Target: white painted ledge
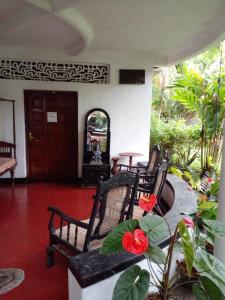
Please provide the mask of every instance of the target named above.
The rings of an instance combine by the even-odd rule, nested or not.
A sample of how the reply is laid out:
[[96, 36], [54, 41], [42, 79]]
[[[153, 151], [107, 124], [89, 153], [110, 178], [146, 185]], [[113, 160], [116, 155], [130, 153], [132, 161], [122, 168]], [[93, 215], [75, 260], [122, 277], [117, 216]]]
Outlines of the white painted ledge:
[[[119, 277], [124, 271], [118, 273], [104, 280], [98, 282], [85, 288], [82, 288], [77, 281], [72, 272], [68, 268], [68, 290], [69, 300], [111, 300], [114, 288], [117, 281]], [[176, 269], [176, 260], [182, 258], [182, 256], [176, 253], [175, 253], [172, 261], [170, 277], [174, 274]], [[143, 269], [149, 270], [147, 259], [145, 259], [140, 262], [136, 264]], [[158, 277], [161, 278], [161, 275], [156, 264], [152, 263], [152, 265]], [[149, 288], [149, 292], [152, 292], [158, 290], [152, 286]], [[163, 251], [166, 252], [167, 248]]]

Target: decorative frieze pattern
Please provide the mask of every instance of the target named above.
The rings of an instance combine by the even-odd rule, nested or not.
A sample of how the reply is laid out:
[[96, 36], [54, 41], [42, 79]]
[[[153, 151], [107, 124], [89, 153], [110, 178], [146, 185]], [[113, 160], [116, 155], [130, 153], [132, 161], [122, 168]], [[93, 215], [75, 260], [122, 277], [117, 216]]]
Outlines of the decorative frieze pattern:
[[43, 62], [31, 60], [18, 60], [2, 59], [0, 62], [0, 78], [9, 79], [31, 80], [48, 81], [74, 82], [85, 83], [99, 83], [104, 84], [109, 83], [109, 73], [110, 73], [108, 64], [92, 64], [70, 63], [48, 62]]

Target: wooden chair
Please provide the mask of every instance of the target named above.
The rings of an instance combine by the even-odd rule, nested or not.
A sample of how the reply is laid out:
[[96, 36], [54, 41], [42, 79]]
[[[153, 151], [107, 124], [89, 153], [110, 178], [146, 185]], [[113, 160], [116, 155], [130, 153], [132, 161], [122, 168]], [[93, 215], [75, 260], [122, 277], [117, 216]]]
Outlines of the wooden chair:
[[13, 136], [13, 143], [5, 142], [7, 141], [1, 141], [0, 139], [0, 176], [4, 174], [9, 171], [11, 176], [12, 189], [13, 187], [14, 189], [14, 174], [15, 168], [17, 164], [16, 157], [16, 137], [15, 116], [15, 100], [0, 98], [0, 103], [11, 103], [12, 105], [12, 118], [13, 124], [12, 122]]
[[[168, 169], [170, 161], [170, 158], [167, 150], [163, 150], [161, 154], [160, 151], [160, 149], [158, 145], [154, 145], [151, 151], [153, 158], [151, 163], [147, 165], [148, 171], [146, 171], [140, 172], [140, 176], [139, 187], [142, 187], [142, 184], [144, 184], [143, 188], [146, 189], [147, 185], [152, 186], [154, 185], [154, 179], [157, 178], [153, 175], [157, 175], [156, 172], [158, 169], [161, 163], [162, 163], [164, 167], [166, 164], [166, 174]], [[153, 166], [154, 159], [155, 157], [155, 162]], [[157, 157], [156, 155], [157, 152]]]
[[155, 172], [155, 171], [157, 167], [160, 162], [160, 147], [157, 145], [153, 145], [153, 146], [150, 151], [149, 156], [149, 160], [147, 166], [133, 166], [122, 164], [118, 164], [118, 167], [120, 171], [125, 170], [135, 171], [139, 171], [140, 173], [147, 172]]
[[47, 249], [48, 258], [47, 265], [52, 267], [54, 264], [54, 252], [57, 251], [67, 257], [70, 255], [74, 255], [101, 247], [103, 240], [106, 236], [118, 223], [131, 218], [133, 203], [137, 196], [137, 190], [139, 178], [138, 173], [128, 172], [121, 172], [104, 182], [100, 182], [97, 188], [91, 215], [89, 219], [80, 221], [73, 218], [65, 214], [58, 209], [53, 207], [47, 207], [51, 214], [48, 227], [49, 231], [49, 245]]
[[157, 205], [155, 212], [160, 214], [160, 213], [163, 209], [161, 201], [161, 195], [166, 179], [169, 164], [167, 160], [163, 160], [161, 165], [158, 166], [154, 174], [150, 172], [148, 176], [147, 171], [145, 176], [149, 178], [148, 179], [146, 178], [145, 182], [141, 182], [138, 187], [137, 194], [137, 199], [135, 200], [132, 214], [132, 218], [136, 219], [140, 219], [140, 218], [148, 213], [139, 207], [139, 199], [141, 196], [145, 196], [149, 197], [152, 193], [156, 196], [158, 200]]
[[16, 145], [11, 143], [0, 141], [0, 176], [6, 173], [6, 172], [10, 172], [12, 188], [14, 188], [14, 176], [15, 168], [17, 164], [16, 157]]

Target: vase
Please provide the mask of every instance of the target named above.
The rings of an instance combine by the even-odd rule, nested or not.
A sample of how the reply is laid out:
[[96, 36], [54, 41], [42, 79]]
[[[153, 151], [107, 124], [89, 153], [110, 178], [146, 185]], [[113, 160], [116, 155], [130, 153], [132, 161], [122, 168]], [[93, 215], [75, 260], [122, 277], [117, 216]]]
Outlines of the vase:
[[112, 158], [113, 164], [113, 165], [111, 169], [111, 172], [113, 176], [119, 173], [119, 171], [120, 171], [118, 166], [117, 163], [119, 159], [119, 157], [114, 157]]

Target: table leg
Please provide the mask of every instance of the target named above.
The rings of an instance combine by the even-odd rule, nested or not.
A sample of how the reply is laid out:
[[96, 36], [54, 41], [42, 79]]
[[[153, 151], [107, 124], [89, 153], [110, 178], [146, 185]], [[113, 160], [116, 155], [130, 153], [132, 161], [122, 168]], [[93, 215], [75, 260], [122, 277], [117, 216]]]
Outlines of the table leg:
[[132, 164], [132, 156], [130, 156], [129, 159], [129, 170], [131, 170]]

